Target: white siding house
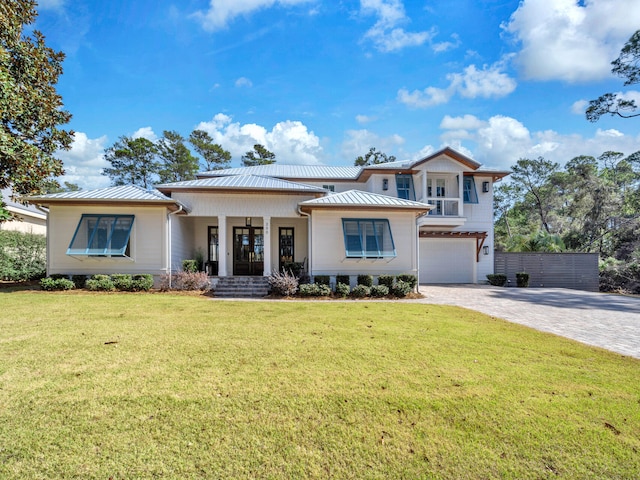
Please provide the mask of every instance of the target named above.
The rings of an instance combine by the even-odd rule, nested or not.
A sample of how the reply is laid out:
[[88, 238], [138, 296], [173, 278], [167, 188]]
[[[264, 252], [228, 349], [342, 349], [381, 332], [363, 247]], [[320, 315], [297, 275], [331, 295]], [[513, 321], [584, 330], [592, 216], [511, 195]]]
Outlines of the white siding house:
[[293, 262], [302, 263], [309, 275], [416, 274], [421, 283], [478, 283], [493, 271], [493, 183], [505, 176], [507, 172], [483, 170], [478, 163], [449, 148], [419, 160], [360, 167], [281, 165], [277, 164], [212, 171], [200, 174], [196, 180], [158, 185], [153, 192], [130, 186], [30, 197], [29, 201], [49, 209], [48, 273], [151, 273], [158, 276], [180, 268], [184, 259], [202, 258], [207, 272], [214, 277], [237, 276], [267, 276]]

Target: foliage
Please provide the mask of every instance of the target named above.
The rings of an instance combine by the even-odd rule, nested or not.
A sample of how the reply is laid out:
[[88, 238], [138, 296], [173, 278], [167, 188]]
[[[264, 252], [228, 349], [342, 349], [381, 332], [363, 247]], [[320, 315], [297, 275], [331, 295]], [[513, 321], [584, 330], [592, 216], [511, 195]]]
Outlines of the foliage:
[[67, 278], [55, 278], [47, 277], [40, 280], [40, 285], [42, 289], [47, 291], [66, 290], [71, 290], [75, 288], [75, 285], [73, 281]]
[[172, 275], [165, 274], [161, 276], [160, 289], [163, 291], [173, 290], [184, 291], [207, 291], [211, 289], [211, 286], [209, 278], [206, 272], [194, 272], [181, 271], [173, 273]]
[[629, 262], [619, 261], [610, 257], [600, 262], [599, 270], [600, 290], [607, 292], [617, 292], [635, 294], [640, 294], [640, 261], [636, 260]]
[[[56, 92], [55, 87], [62, 72], [63, 53], [57, 52], [46, 46], [44, 34], [31, 28], [36, 18], [36, 2], [32, 0], [4, 0], [0, 6], [0, 188], [11, 187], [16, 194], [38, 194], [43, 192], [47, 184], [55, 183], [54, 179], [64, 173], [62, 162], [54, 157], [56, 151], [70, 149], [73, 132], [64, 130], [59, 126], [69, 122], [71, 115], [63, 109], [62, 97]], [[3, 203], [0, 198], [0, 215], [3, 211]]]
[[297, 277], [291, 272], [286, 270], [282, 272], [275, 272], [270, 275], [268, 279], [269, 285], [271, 286], [271, 290], [273, 294], [279, 295], [287, 297], [295, 295], [297, 293], [299, 284]]
[[400, 281], [407, 283], [410, 287], [411, 289], [415, 289], [417, 285], [418, 281], [416, 276], [412, 274], [401, 274], [397, 276], [397, 280]]
[[302, 262], [285, 262], [283, 265], [283, 271], [289, 272], [296, 277], [299, 277], [304, 267], [304, 263]]
[[0, 231], [0, 279], [11, 281], [24, 281], [43, 277], [46, 272], [46, 238], [41, 235], [11, 231]]
[[505, 246], [505, 250], [509, 252], [537, 252], [558, 253], [566, 250], [564, 242], [560, 236], [556, 234], [551, 234], [539, 229], [538, 231], [528, 235], [514, 235], [508, 240]]
[[154, 284], [154, 280], [153, 275], [149, 274], [133, 274], [132, 277], [132, 285], [131, 287], [132, 291], [148, 291], [152, 288]]
[[150, 188], [157, 180], [161, 165], [158, 159], [158, 147], [151, 141], [143, 137], [135, 138], [123, 136], [111, 146], [105, 150], [105, 158], [112, 166], [104, 168], [102, 174], [110, 178], [114, 186], [126, 185], [130, 184]]
[[245, 167], [249, 166], [266, 165], [275, 163], [275, 154], [266, 149], [263, 145], [259, 144], [255, 144], [253, 150], [246, 152], [242, 157], [242, 162]]
[[507, 276], [504, 274], [489, 274], [488, 273], [487, 278], [490, 284], [494, 286], [498, 286], [502, 287], [506, 285], [507, 281]]
[[85, 285], [88, 290], [93, 291], [115, 291], [116, 288], [112, 280], [110, 275], [100, 274], [96, 274], [86, 281]]
[[175, 182], [195, 179], [199, 169], [199, 163], [197, 159], [186, 146], [184, 138], [177, 131], [163, 131], [163, 137], [157, 142], [158, 155], [164, 161], [159, 168], [159, 183]]
[[363, 284], [358, 283], [351, 291], [351, 296], [357, 298], [362, 298], [367, 297], [371, 295], [371, 287]]
[[[599, 120], [601, 116], [608, 114], [624, 118], [637, 117], [640, 113], [635, 113], [638, 107], [633, 99], [626, 98], [623, 94], [605, 93], [597, 99], [591, 100], [585, 114], [588, 121], [595, 122]], [[627, 86], [640, 83], [640, 29], [630, 37], [621, 50], [619, 57], [612, 62], [613, 67], [611, 72], [625, 80], [624, 85]]]
[[132, 276], [129, 274], [112, 274], [111, 279], [116, 290], [121, 291], [132, 291]]
[[363, 285], [369, 287], [373, 286], [373, 276], [368, 274], [359, 274], [357, 277], [357, 285]]
[[383, 285], [390, 289], [393, 285], [395, 280], [395, 276], [391, 275], [383, 274], [378, 276], [378, 285]]
[[335, 290], [336, 295], [343, 298], [347, 297], [350, 293], [350, 286], [351, 285], [340, 282], [339, 281], [336, 285]]
[[400, 298], [407, 296], [412, 290], [411, 284], [402, 280], [398, 279], [390, 290], [393, 295]]
[[317, 284], [325, 285], [329, 286], [330, 284], [330, 276], [328, 275], [314, 275], [314, 283]]
[[184, 272], [191, 273], [195, 273], [199, 271], [198, 265], [198, 261], [194, 259], [184, 259], [182, 263], [182, 268]]
[[300, 296], [307, 297], [322, 297], [331, 295], [331, 290], [328, 285], [313, 283], [315, 284], [301, 284], [299, 287], [299, 292]]
[[375, 285], [371, 287], [370, 288], [370, 295], [373, 297], [384, 297], [388, 295], [390, 290], [386, 285], [382, 285], [378, 284], [380, 285]]
[[396, 157], [392, 155], [388, 156], [384, 153], [380, 151], [376, 151], [376, 147], [371, 147], [369, 151], [363, 156], [358, 156], [353, 164], [356, 166], [365, 166], [381, 164], [396, 161]]
[[193, 146], [197, 153], [204, 159], [206, 171], [228, 168], [231, 160], [231, 153], [221, 147], [223, 146], [214, 143], [210, 135], [205, 131], [196, 129], [190, 134], [189, 141]]
[[339, 274], [337, 275], [336, 276], [336, 284], [342, 283], [348, 286], [350, 285], [350, 277], [349, 275]]
[[517, 287], [528, 287], [529, 285], [529, 274], [525, 272], [519, 272], [515, 274], [516, 278], [516, 283]]
[[72, 274], [71, 279], [77, 289], [84, 289], [86, 286], [87, 276], [78, 274], [77, 275], [73, 275]]
[[214, 302], [191, 295], [96, 295], [17, 292], [2, 294], [4, 315], [0, 315], [0, 352], [2, 375], [0, 394], [0, 477], [4, 480], [43, 478], [210, 478], [533, 479], [633, 479], [639, 470], [638, 360], [460, 308], [426, 304], [373, 302]]

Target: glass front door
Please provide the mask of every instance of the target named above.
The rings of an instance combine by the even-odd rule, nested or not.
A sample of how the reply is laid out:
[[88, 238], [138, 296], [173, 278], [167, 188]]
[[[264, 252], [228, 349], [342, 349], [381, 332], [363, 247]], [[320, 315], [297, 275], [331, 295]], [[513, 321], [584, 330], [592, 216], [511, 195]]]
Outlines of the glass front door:
[[263, 275], [264, 267], [264, 236], [262, 227], [234, 227], [233, 232], [233, 256], [234, 260], [233, 267], [233, 275], [252, 275], [259, 276]]
[[279, 271], [282, 272], [286, 264], [291, 264], [294, 260], [294, 229], [287, 227], [280, 227], [279, 232]]

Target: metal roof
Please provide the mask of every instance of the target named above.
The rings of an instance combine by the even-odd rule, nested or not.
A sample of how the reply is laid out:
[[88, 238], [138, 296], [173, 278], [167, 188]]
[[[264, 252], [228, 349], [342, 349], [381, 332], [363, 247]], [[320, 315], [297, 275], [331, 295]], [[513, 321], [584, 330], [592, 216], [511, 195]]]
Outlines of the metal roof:
[[176, 203], [176, 201], [168, 197], [156, 190], [148, 190], [138, 186], [132, 185], [127, 185], [88, 190], [81, 190], [25, 197], [24, 198], [33, 203], [46, 203], [47, 201], [68, 200], [85, 200], [108, 201], [138, 201], [167, 202]]
[[373, 207], [403, 209], [418, 210], [427, 211], [434, 207], [432, 205], [374, 193], [357, 190], [349, 190], [349, 191], [327, 195], [327, 196], [302, 202], [298, 205], [302, 207], [312, 208], [317, 207]]
[[325, 193], [325, 189], [315, 186], [292, 182], [273, 177], [254, 175], [234, 175], [230, 176], [203, 178], [195, 180], [169, 183], [156, 186], [163, 191], [169, 191], [183, 189], [197, 189], [248, 190], [296, 191]]
[[[13, 193], [11, 189], [7, 188], [0, 190], [2, 199], [8, 208], [14, 210], [19, 210], [18, 213], [35, 215], [42, 216], [44, 215], [42, 211], [39, 210], [33, 205], [28, 204], [26, 205], [15, 201], [11, 199]], [[20, 197], [17, 194], [16, 197]]]
[[199, 177], [216, 177], [234, 175], [255, 175], [279, 178], [311, 179], [356, 180], [362, 169], [361, 167], [354, 167], [315, 165], [295, 165], [272, 164], [247, 167], [241, 167], [210, 171], [198, 174]]

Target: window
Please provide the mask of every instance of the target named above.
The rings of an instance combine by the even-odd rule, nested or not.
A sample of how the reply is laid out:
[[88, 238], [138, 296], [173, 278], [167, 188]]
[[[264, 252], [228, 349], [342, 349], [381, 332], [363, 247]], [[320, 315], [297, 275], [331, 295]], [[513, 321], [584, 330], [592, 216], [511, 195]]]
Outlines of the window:
[[396, 181], [398, 196], [398, 198], [409, 200], [415, 200], [415, 195], [412, 175], [404, 174], [396, 174]]
[[[436, 190], [436, 197], [445, 197], [446, 185], [446, 180], [443, 178], [435, 178]], [[433, 183], [432, 178], [427, 178], [427, 189], [428, 191], [427, 196], [432, 198], [433, 194], [432, 185]]]
[[335, 186], [333, 185], [324, 185], [321, 187], [332, 192], [336, 191], [335, 190]]
[[130, 256], [130, 248], [129, 241], [134, 219], [134, 215], [111, 215], [83, 214], [77, 227], [66, 254], [71, 255], [104, 256]]
[[347, 258], [372, 258], [395, 257], [396, 253], [388, 219], [343, 219], [343, 229], [346, 254]]
[[473, 177], [463, 177], [463, 203], [471, 203], [473, 204], [478, 203], [478, 199], [475, 182]]

